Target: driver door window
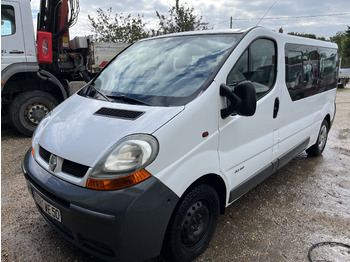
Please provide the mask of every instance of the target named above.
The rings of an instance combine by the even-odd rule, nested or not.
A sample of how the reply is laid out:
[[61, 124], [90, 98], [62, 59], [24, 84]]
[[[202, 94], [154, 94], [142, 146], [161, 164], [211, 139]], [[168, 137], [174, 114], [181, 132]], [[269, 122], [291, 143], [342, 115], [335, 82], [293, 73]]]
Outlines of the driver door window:
[[276, 76], [276, 47], [275, 43], [271, 40], [267, 39], [258, 39], [253, 42], [246, 50], [242, 55], [230, 72], [227, 78], [226, 84], [234, 89], [237, 84], [243, 81], [251, 81], [255, 87], [257, 96], [258, 99], [263, 96], [270, 91], [273, 87], [275, 82]]

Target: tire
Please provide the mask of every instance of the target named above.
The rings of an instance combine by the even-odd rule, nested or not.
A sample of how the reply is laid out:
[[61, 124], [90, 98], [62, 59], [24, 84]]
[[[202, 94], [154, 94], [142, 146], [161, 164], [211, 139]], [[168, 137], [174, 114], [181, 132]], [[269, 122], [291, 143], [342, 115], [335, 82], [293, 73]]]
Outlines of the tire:
[[328, 120], [323, 120], [318, 136], [316, 143], [312, 146], [306, 150], [307, 154], [310, 156], [320, 156], [324, 150], [326, 145], [329, 129], [329, 125], [327, 121]]
[[174, 214], [169, 226], [167, 238], [165, 244], [165, 253], [164, 255], [167, 261], [180, 261], [182, 262], [191, 261], [203, 253], [209, 244], [214, 234], [216, 227], [219, 214], [219, 198], [215, 189], [207, 184], [202, 184], [193, 189], [183, 198]]
[[58, 105], [58, 101], [51, 95], [45, 92], [41, 91], [34, 91], [22, 93], [15, 97], [10, 106], [9, 113], [9, 117], [12, 124], [14, 128], [22, 134], [28, 137], [32, 135], [40, 121], [56, 106]]

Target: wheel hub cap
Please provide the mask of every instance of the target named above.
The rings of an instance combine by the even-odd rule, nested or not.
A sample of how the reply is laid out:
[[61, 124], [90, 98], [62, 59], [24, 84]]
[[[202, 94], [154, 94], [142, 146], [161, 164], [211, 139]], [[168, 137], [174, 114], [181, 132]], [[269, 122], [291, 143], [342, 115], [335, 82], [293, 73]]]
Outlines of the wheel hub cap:
[[35, 125], [39, 124], [40, 121], [48, 114], [49, 110], [44, 104], [42, 104], [36, 103], [38, 104], [33, 104], [29, 106], [27, 112], [26, 117], [28, 122]]
[[186, 246], [192, 246], [198, 243], [202, 238], [205, 235], [209, 220], [209, 211], [207, 207], [200, 201], [198, 201], [188, 209], [186, 216], [183, 221], [181, 234], [183, 242]]
[[322, 150], [326, 143], [327, 135], [327, 130], [326, 126], [322, 126], [320, 133], [318, 147], [319, 145], [319, 149]]

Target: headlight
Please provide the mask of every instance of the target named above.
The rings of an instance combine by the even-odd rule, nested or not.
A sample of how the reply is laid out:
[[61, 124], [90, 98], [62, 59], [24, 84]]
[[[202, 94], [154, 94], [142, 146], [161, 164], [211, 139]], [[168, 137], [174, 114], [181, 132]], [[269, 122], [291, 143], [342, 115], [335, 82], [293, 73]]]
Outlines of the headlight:
[[[153, 136], [142, 134], [134, 134], [136, 135], [131, 135], [124, 138], [119, 141], [109, 150], [106, 153], [96, 165], [93, 169], [87, 183], [87, 187], [102, 190], [109, 190], [123, 188], [137, 183], [149, 177], [150, 175], [144, 168], [152, 162], [156, 157], [158, 153], [158, 141]], [[124, 183], [121, 188], [120, 183]]]

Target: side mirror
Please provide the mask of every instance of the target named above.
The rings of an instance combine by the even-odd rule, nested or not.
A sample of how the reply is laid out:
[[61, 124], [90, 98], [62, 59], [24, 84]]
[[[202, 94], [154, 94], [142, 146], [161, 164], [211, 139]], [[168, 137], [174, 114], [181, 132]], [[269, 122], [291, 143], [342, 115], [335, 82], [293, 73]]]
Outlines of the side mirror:
[[224, 96], [228, 99], [230, 103], [228, 107], [221, 110], [221, 116], [223, 119], [234, 113], [244, 116], [251, 116], [255, 114], [257, 101], [256, 98], [256, 91], [251, 81], [245, 81], [238, 84], [233, 90], [228, 86], [224, 84], [221, 84], [220, 89], [220, 96]]

